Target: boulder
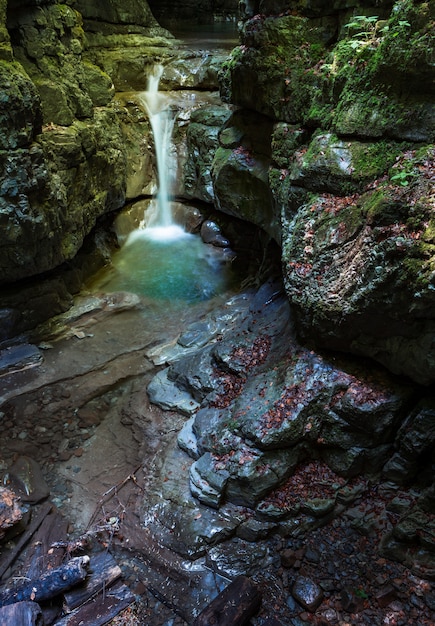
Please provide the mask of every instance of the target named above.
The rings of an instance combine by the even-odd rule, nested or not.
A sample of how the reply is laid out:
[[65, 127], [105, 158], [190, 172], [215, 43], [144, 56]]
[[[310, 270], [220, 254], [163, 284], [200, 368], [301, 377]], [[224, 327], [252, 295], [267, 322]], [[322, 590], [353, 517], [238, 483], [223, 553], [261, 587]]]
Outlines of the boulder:
[[269, 119], [250, 112], [235, 112], [220, 131], [219, 140], [220, 146], [215, 153], [211, 170], [216, 204], [221, 211], [250, 222], [265, 230], [269, 235], [279, 241], [280, 231], [274, 208], [273, 199], [269, 184], [268, 172], [271, 163], [270, 154], [270, 138], [272, 125]]
[[433, 147], [407, 152], [389, 171], [388, 175], [362, 195], [338, 197], [327, 194], [315, 196], [297, 212], [284, 236], [283, 257], [286, 289], [295, 311], [301, 335], [322, 346], [371, 356], [398, 374], [404, 374], [423, 385], [433, 382], [435, 374], [433, 300], [434, 296], [432, 203], [433, 199], [433, 186], [430, 179], [434, 161]]
[[221, 127], [231, 114], [227, 107], [205, 107], [192, 112], [190, 123], [187, 132], [187, 156], [184, 168], [184, 186], [187, 197], [202, 200], [206, 202], [214, 202], [214, 192], [211, 174], [211, 168], [215, 152], [218, 147], [218, 135]]
[[224, 63], [221, 78], [221, 95], [223, 100], [267, 116], [277, 121], [286, 121], [290, 123], [297, 123], [304, 118], [311, 105], [313, 94], [321, 90], [321, 78], [313, 69], [325, 53], [324, 45], [332, 35], [327, 19], [320, 23], [314, 23], [307, 18], [291, 15], [268, 17], [258, 14], [245, 22], [241, 36], [241, 45], [233, 50], [228, 60]]

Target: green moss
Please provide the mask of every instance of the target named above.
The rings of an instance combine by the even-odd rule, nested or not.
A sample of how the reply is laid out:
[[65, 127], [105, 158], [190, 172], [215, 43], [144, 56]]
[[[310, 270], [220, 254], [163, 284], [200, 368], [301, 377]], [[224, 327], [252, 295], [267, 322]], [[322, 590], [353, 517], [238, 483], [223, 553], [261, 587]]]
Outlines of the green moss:
[[365, 217], [363, 208], [357, 203], [351, 203], [344, 206], [334, 213], [328, 212], [324, 212], [316, 225], [316, 236], [322, 241], [330, 241], [328, 235], [331, 231], [335, 231], [338, 229], [344, 233], [346, 233], [346, 237], [351, 237], [363, 227], [365, 223]]
[[410, 145], [402, 142], [394, 142], [382, 140], [380, 141], [367, 143], [357, 142], [353, 142], [352, 147], [352, 165], [360, 177], [375, 178], [385, 172], [403, 151], [410, 147]]
[[433, 91], [435, 35], [435, 28], [426, 3], [417, 4], [408, 0], [399, 0], [393, 8], [389, 20], [375, 25], [369, 37], [356, 39], [351, 37], [339, 42], [324, 67], [330, 81], [331, 97], [336, 93], [337, 104], [333, 124], [340, 133], [355, 133], [363, 136], [378, 137], [386, 134], [424, 140], [431, 135], [431, 114], [428, 110], [428, 94]]
[[272, 158], [279, 167], [285, 168], [287, 167], [292, 154], [302, 144], [307, 133], [304, 129], [297, 125], [293, 125], [283, 122], [275, 125], [273, 130], [271, 143], [272, 149]]
[[372, 226], [383, 226], [393, 224], [406, 217], [404, 214], [404, 208], [398, 203], [392, 202], [386, 185], [384, 184], [379, 186], [376, 190], [368, 194], [364, 198], [363, 204], [364, 214], [366, 215], [368, 223]]
[[313, 28], [310, 20], [293, 16], [280, 16], [263, 19], [254, 18], [246, 24], [241, 46], [235, 50], [225, 65], [221, 76], [224, 99], [247, 108], [252, 108], [277, 120], [285, 120], [292, 123], [297, 123], [302, 120], [312, 100], [312, 91], [316, 88], [319, 77], [313, 70], [325, 52], [321, 28]]

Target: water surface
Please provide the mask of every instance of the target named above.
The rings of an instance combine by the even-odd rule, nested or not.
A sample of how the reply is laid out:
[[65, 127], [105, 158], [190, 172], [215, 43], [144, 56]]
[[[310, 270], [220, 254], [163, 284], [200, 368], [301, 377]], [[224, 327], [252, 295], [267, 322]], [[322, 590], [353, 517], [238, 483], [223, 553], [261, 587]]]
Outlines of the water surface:
[[226, 260], [222, 250], [203, 243], [200, 236], [184, 232], [179, 226], [174, 225], [168, 228], [154, 228], [136, 229], [130, 234], [122, 248], [113, 255], [111, 267], [100, 273], [91, 286], [92, 290], [109, 292], [128, 291], [158, 302], [162, 302], [162, 306], [174, 306], [208, 300], [235, 286], [236, 277], [231, 265]]

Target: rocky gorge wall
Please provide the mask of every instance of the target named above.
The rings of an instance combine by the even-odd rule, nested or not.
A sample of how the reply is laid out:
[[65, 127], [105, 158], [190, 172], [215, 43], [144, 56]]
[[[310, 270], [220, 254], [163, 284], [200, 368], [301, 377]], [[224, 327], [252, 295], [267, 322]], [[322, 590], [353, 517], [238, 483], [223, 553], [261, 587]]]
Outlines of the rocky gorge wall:
[[435, 3], [402, 1], [371, 4], [292, 2], [261, 2], [244, 4], [245, 15], [239, 48], [234, 49], [221, 74], [221, 96], [239, 108], [220, 132], [220, 142], [211, 170], [218, 208], [258, 224], [282, 245], [282, 261], [287, 294], [294, 308], [300, 334], [314, 345], [370, 356], [398, 374], [405, 374], [420, 383], [429, 384], [435, 381], [434, 258], [434, 138], [435, 134], [434, 71]]
[[160, 24], [170, 29], [173, 25], [177, 26], [184, 24], [190, 25], [195, 24], [212, 24], [216, 22], [230, 20], [236, 20], [238, 16], [238, 0], [191, 0], [180, 2], [177, 0], [150, 0], [149, 5], [154, 15]]
[[[430, 385], [434, 382], [433, 250], [434, 170], [433, 40], [434, 3], [416, 2], [287, 2], [242, 2], [241, 43], [221, 67], [220, 86], [224, 104], [193, 112], [185, 129], [187, 150], [179, 195], [216, 205], [220, 211], [254, 224], [281, 246], [285, 294], [279, 284], [268, 284], [249, 302], [243, 301], [234, 327], [225, 315], [221, 325], [201, 322], [181, 339], [180, 353], [151, 387], [154, 400], [186, 390], [194, 410], [179, 443], [194, 459], [190, 473], [191, 490], [202, 502], [216, 507], [228, 501], [252, 507], [267, 524], [283, 516], [277, 491], [306, 459], [317, 459], [349, 480], [364, 472], [404, 485], [419, 481], [427, 492], [397, 532], [420, 540], [422, 526], [429, 529], [420, 549], [429, 566], [433, 558], [433, 500], [434, 403]], [[2, 205], [1, 278], [6, 296], [2, 300], [2, 333], [29, 327], [48, 298], [37, 287], [41, 274], [72, 262], [99, 218], [150, 192], [153, 186], [147, 118], [132, 94], [145, 88], [148, 69], [157, 60], [164, 64], [163, 86], [216, 87], [217, 62], [207, 57], [181, 52], [170, 35], [159, 27], [143, 2], [97, 3], [20, 2], [8, 5], [2, 0], [0, 37]], [[339, 492], [329, 502], [313, 503], [302, 513], [315, 520], [353, 494]], [[51, 315], [70, 306], [71, 290], [49, 287]], [[337, 351], [369, 356], [388, 367], [390, 374], [368, 363], [338, 358]], [[15, 288], [28, 302], [21, 312], [8, 305], [7, 292]], [[322, 357], [309, 345], [336, 350]], [[285, 523], [292, 524], [294, 510], [284, 510]], [[71, 269], [71, 281], [78, 290], [81, 282]], [[414, 558], [405, 547], [401, 558]]]
[[[68, 308], [85, 272], [90, 272], [110, 259], [110, 238], [101, 230], [97, 249], [86, 239], [99, 220], [124, 206], [127, 200], [152, 192], [155, 177], [148, 119], [137, 100], [115, 94], [146, 90], [149, 71], [157, 61], [167, 63], [166, 85], [217, 89], [216, 61], [207, 55], [181, 50], [170, 33], [159, 26], [146, 3], [124, 2], [93, 3], [73, 1], [62, 3], [55, 0], [13, 3], [2, 0], [0, 40], [0, 169], [1, 173], [0, 220], [2, 231], [0, 257], [2, 300], [0, 336], [4, 339]], [[50, 277], [57, 268], [63, 268], [63, 275]]]

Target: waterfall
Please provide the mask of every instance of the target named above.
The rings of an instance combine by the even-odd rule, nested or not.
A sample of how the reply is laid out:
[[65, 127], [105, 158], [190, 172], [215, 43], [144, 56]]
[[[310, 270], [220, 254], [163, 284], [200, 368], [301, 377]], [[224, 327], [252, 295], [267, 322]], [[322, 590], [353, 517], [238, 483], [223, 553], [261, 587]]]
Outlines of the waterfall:
[[168, 240], [180, 237], [185, 232], [173, 222], [171, 207], [171, 141], [175, 118], [174, 112], [171, 108], [169, 98], [163, 93], [159, 91], [159, 84], [163, 71], [163, 65], [156, 65], [148, 78], [148, 90], [140, 93], [139, 97], [146, 109], [150, 122], [154, 138], [158, 185], [156, 197], [153, 203], [150, 217], [146, 221], [146, 233], [149, 238]]
[[177, 111], [189, 111], [198, 106], [190, 91], [185, 95], [159, 91], [159, 82], [164, 68], [160, 65], [155, 67], [148, 79], [148, 90], [136, 95], [149, 119], [154, 137], [157, 169], [157, 191], [149, 202], [139, 202], [128, 210], [128, 219], [124, 222], [120, 214], [120, 224], [115, 220], [114, 227], [122, 247], [113, 255], [111, 266], [96, 279], [92, 288], [109, 292], [126, 291], [149, 298], [152, 302], [165, 301], [167, 306], [177, 310], [181, 303], [195, 303], [210, 299], [221, 293], [237, 280], [229, 261], [228, 250], [205, 244], [200, 235], [187, 232], [173, 220], [171, 197], [175, 188], [175, 176], [178, 170], [172, 136]]

